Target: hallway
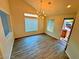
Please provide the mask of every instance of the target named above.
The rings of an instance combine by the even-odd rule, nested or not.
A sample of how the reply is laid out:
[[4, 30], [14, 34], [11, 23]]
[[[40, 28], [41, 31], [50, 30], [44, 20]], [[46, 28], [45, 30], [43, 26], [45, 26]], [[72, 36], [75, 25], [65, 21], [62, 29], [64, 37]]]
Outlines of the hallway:
[[68, 59], [68, 58], [64, 52], [65, 44], [67, 44], [63, 41], [56, 40], [56, 39], [49, 36], [45, 34], [38, 34], [40, 35], [36, 35], [22, 38], [18, 39], [16, 39], [14, 45], [12, 54], [11, 59]]

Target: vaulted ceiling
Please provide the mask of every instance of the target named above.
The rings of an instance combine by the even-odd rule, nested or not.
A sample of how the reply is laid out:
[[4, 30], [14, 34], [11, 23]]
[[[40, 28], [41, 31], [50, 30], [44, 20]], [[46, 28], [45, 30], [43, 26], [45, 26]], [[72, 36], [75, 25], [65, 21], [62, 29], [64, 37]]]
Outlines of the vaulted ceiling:
[[[40, 2], [41, 0], [24, 0], [25, 2], [29, 4], [38, 11], [42, 8], [46, 15], [53, 15], [66, 14], [74, 14], [78, 11], [79, 7], [79, 0], [42, 0], [42, 5], [42, 7]], [[71, 5], [71, 7], [69, 8], [67, 8], [67, 5]]]

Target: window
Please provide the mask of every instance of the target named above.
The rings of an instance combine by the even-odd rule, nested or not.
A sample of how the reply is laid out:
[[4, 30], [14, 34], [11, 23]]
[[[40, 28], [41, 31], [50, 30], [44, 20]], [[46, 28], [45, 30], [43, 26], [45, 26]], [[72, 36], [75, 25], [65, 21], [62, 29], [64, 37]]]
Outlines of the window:
[[25, 32], [34, 32], [38, 30], [38, 22], [37, 18], [30, 17], [26, 17], [25, 20]]
[[9, 19], [9, 15], [0, 10], [0, 15], [3, 27], [5, 36], [7, 36], [9, 32], [11, 32], [10, 24], [9, 20], [10, 21]]
[[54, 20], [50, 19], [47, 21], [47, 31], [48, 31], [53, 33], [54, 29]]

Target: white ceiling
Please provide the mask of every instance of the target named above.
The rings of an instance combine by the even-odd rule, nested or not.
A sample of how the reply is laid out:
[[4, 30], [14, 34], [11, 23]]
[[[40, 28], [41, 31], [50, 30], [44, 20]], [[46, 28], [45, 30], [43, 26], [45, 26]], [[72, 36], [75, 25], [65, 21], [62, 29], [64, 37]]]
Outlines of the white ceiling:
[[[45, 13], [45, 14], [49, 15], [53, 15], [66, 14], [75, 14], [79, 8], [79, 0], [43, 0], [43, 2], [42, 7]], [[25, 2], [26, 2], [36, 9], [36, 10], [40, 10], [41, 6], [40, 4], [40, 0], [25, 0]], [[70, 3], [71, 7], [72, 8], [67, 8], [67, 4], [68, 6]], [[51, 3], [49, 6], [48, 2], [52, 2]]]

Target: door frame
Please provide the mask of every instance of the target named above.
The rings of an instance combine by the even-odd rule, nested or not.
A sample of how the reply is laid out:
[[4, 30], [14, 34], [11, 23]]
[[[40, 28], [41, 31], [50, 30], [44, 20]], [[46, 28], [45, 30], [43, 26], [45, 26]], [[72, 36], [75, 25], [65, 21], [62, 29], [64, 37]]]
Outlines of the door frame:
[[[69, 41], [70, 37], [72, 33], [73, 27], [75, 23], [75, 18], [64, 18], [62, 26], [63, 28], [64, 20], [69, 19], [73, 19], [73, 23], [72, 26], [69, 37], [68, 36], [68, 40], [66, 44], [65, 51], [66, 51]], [[62, 29], [61, 28], [61, 30], [62, 30]]]

